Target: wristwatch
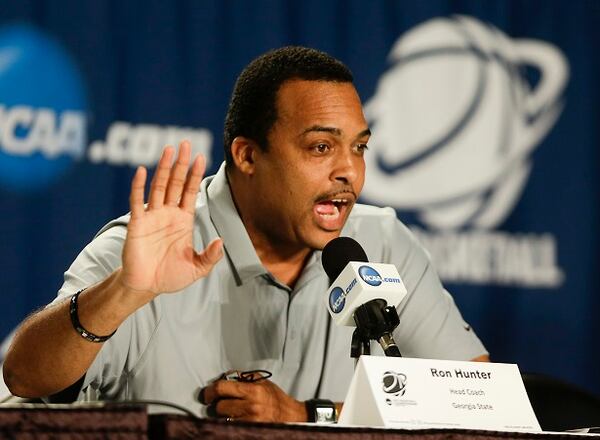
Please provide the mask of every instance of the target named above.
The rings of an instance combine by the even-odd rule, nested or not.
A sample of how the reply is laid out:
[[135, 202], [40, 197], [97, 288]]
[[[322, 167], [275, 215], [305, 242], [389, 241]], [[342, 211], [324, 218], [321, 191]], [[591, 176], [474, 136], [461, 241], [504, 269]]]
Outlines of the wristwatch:
[[327, 424], [336, 423], [337, 419], [336, 409], [335, 405], [331, 400], [319, 399], [306, 400], [305, 404], [309, 422], [321, 424]]

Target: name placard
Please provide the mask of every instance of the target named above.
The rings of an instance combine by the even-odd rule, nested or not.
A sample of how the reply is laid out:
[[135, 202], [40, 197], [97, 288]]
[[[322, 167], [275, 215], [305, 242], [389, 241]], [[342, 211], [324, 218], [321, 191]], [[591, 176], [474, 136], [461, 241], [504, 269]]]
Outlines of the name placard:
[[537, 432], [541, 430], [526, 393], [518, 367], [514, 364], [489, 363], [369, 356], [361, 356], [355, 372], [339, 420], [340, 425], [381, 426], [408, 429], [441, 428], [483, 429], [489, 430]]

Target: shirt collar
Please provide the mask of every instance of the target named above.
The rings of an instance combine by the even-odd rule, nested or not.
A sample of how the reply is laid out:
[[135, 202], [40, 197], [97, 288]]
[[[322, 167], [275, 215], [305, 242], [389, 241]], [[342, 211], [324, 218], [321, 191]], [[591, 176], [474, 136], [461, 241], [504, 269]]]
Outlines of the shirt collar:
[[243, 284], [246, 280], [267, 274], [267, 270], [262, 266], [232, 198], [231, 191], [226, 174], [225, 163], [223, 163], [216, 174], [209, 182], [205, 193], [210, 217], [219, 235], [223, 240], [225, 251], [232, 264], [233, 268], [237, 275], [238, 284]]

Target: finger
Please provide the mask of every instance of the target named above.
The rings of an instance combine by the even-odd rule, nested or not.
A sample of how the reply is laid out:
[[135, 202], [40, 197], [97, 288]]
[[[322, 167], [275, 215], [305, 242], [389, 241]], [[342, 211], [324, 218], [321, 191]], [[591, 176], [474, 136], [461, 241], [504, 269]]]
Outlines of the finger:
[[252, 384], [246, 384], [231, 380], [219, 380], [204, 388], [202, 395], [205, 404], [208, 405], [212, 404], [216, 399], [229, 398], [244, 399], [248, 394], [247, 386], [252, 386]]
[[195, 159], [190, 170], [189, 171], [181, 197], [180, 207], [193, 214], [194, 213], [196, 200], [199, 189], [205, 170], [205, 160], [202, 155], [198, 155]]
[[206, 276], [211, 271], [214, 266], [223, 256], [223, 244], [222, 239], [218, 238], [210, 242], [206, 248], [201, 253], [195, 252], [194, 258], [194, 262], [196, 270], [196, 279]]
[[137, 218], [143, 215], [144, 211], [144, 189], [146, 180], [147, 170], [141, 166], [137, 168], [137, 169], [132, 180], [131, 186], [130, 199], [130, 209], [132, 218]]
[[149, 198], [149, 209], [153, 209], [162, 207], [164, 202], [165, 193], [170, 174], [172, 158], [174, 151], [171, 146], [166, 146], [158, 162], [156, 171], [152, 180]]
[[216, 418], [220, 416], [217, 413], [216, 406], [220, 399], [217, 399], [211, 404], [206, 407], [206, 415], [211, 418]]
[[[241, 399], [220, 399], [213, 408], [210, 412], [215, 417], [227, 418], [228, 417], [234, 419], [241, 419], [249, 414], [252, 405], [249, 400]], [[208, 409], [206, 413], [209, 413]]]
[[177, 206], [182, 193], [182, 190], [186, 181], [186, 176], [188, 173], [188, 169], [191, 153], [191, 147], [189, 141], [182, 141], [180, 144], [177, 160], [171, 170], [170, 176], [166, 192], [165, 204], [172, 206]]

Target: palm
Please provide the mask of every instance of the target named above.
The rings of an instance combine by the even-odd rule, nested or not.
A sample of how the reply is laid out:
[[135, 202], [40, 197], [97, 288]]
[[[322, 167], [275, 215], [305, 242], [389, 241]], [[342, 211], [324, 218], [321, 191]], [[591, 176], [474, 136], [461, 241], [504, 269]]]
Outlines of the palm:
[[152, 182], [147, 209], [143, 204], [143, 191], [145, 176], [143, 169], [137, 172], [132, 183], [131, 204], [131, 218], [123, 251], [123, 268], [122, 273], [124, 285], [133, 290], [156, 294], [179, 291], [207, 274], [220, 257], [220, 241], [211, 242], [205, 251], [196, 254], [193, 247], [193, 225], [196, 194], [203, 174], [203, 162], [197, 158], [188, 174], [189, 154], [189, 144], [182, 143], [179, 156], [172, 168], [170, 166], [172, 149], [165, 149]]

